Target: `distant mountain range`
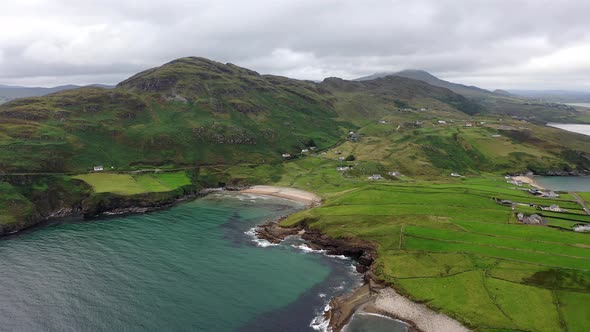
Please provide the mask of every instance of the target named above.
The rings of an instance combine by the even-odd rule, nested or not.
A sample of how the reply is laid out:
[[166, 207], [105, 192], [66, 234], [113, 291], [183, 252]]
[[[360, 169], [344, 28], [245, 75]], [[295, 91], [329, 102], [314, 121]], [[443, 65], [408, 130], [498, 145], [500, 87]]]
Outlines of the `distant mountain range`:
[[561, 90], [508, 90], [508, 92], [514, 95], [530, 99], [532, 99], [552, 102], [569, 103], [590, 103], [590, 92], [573, 91]]
[[[0, 104], [17, 98], [34, 97], [47, 95], [49, 94], [66, 90], [70, 90], [79, 88], [84, 86], [72, 85], [67, 85], [47, 88], [41, 87], [32, 87], [16, 86], [0, 85]], [[87, 85], [90, 87], [113, 88], [114, 86], [99, 84]]]
[[474, 86], [470, 86], [451, 82], [443, 80], [423, 70], [410, 69], [397, 72], [387, 72], [377, 73], [367, 76], [355, 79], [355, 81], [365, 81], [390, 76], [398, 76], [422, 81], [432, 85], [446, 88], [454, 92], [468, 97], [475, 98], [503, 97], [522, 98], [537, 101], [560, 103], [590, 103], [590, 92], [559, 90], [524, 90], [514, 89], [506, 90], [498, 89], [491, 91]]
[[446, 88], [456, 93], [469, 97], [487, 97], [496, 95], [496, 93], [474, 86], [468, 86], [443, 80], [423, 70], [409, 69], [411, 70], [405, 70], [398, 72], [390, 72], [376, 73], [372, 75], [355, 79], [355, 81], [365, 81], [390, 76], [395, 76], [408, 78], [425, 82], [432, 85]]

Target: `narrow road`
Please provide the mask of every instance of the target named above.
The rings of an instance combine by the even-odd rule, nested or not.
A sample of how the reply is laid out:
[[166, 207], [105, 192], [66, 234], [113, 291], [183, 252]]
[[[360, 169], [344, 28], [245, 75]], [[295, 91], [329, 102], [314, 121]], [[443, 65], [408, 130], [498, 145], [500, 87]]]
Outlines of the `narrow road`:
[[586, 214], [590, 215], [590, 209], [586, 206], [584, 201], [577, 193], [573, 192], [569, 193], [572, 195], [581, 206], [586, 213]]

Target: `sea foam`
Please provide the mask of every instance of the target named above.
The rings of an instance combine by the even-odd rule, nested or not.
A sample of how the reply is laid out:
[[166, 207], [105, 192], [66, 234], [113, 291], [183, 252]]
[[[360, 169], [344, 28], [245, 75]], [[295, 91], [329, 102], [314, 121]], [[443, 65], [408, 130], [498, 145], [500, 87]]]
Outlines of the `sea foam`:
[[324, 308], [324, 310], [312, 320], [309, 326], [314, 330], [317, 331], [326, 332], [330, 332], [332, 331], [330, 327], [329, 326], [329, 320], [324, 317], [326, 312], [328, 312], [331, 308], [328, 302]]
[[243, 233], [251, 237], [253, 242], [259, 247], [265, 247], [276, 246], [279, 244], [271, 243], [270, 241], [263, 239], [259, 238], [256, 234], [256, 227], [254, 227]]

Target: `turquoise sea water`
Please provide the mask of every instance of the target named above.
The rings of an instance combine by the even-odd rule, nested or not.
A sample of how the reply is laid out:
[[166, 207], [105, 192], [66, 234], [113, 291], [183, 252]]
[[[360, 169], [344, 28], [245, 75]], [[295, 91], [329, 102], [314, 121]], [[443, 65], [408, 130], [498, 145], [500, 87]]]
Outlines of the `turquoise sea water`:
[[573, 191], [590, 192], [590, 176], [535, 176], [535, 180], [542, 186], [553, 190], [560, 191]]
[[295, 242], [264, 248], [257, 246], [246, 232], [258, 223], [303, 209], [302, 205], [285, 200], [227, 193], [216, 194], [163, 211], [148, 214], [89, 221], [72, 220], [52, 224], [0, 240], [0, 330], [40, 331], [311, 331], [310, 323], [323, 309], [329, 298], [348, 291], [360, 283], [360, 276], [353, 272], [351, 260], [311, 253], [295, 248]]
[[558, 128], [572, 132], [578, 133], [590, 136], [590, 125], [586, 124], [573, 124], [553, 123], [549, 123], [546, 125], [553, 127]]

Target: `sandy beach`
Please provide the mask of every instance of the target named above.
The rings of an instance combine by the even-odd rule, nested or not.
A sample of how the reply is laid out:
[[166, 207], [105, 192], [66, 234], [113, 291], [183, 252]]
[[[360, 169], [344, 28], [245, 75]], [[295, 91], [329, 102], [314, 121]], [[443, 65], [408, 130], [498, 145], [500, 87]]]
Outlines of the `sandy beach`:
[[537, 182], [534, 179], [534, 178], [527, 176], [516, 176], [511, 178], [515, 179], [513, 180], [522, 181], [520, 182], [526, 183], [532, 186], [534, 186], [540, 189], [544, 190], [547, 188], [545, 188]]
[[416, 303], [398, 294], [394, 289], [388, 287], [378, 291], [378, 293], [371, 301], [361, 308], [362, 311], [378, 313], [387, 315], [403, 321], [410, 322], [418, 329], [425, 332], [464, 332], [471, 331], [457, 321], [443, 314], [435, 312], [423, 304]]
[[240, 191], [240, 192], [261, 195], [265, 195], [289, 199], [304, 203], [310, 206], [316, 206], [321, 204], [321, 198], [313, 193], [297, 189], [290, 188], [284, 187], [280, 187], [261, 185], [257, 185]]

